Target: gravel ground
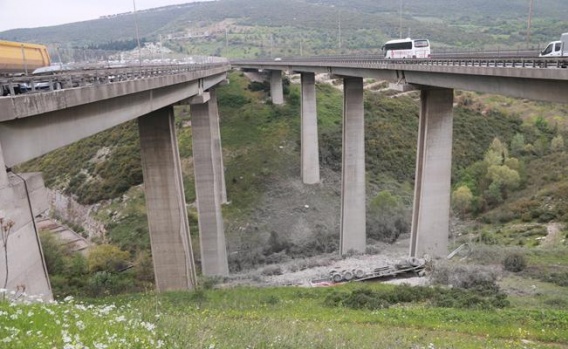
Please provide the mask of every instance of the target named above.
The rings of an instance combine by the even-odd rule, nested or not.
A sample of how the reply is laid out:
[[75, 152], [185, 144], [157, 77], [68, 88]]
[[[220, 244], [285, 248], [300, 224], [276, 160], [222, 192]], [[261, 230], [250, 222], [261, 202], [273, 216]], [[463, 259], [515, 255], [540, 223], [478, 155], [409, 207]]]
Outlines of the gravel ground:
[[[331, 270], [355, 270], [360, 269], [368, 274], [378, 267], [393, 265], [399, 261], [407, 259], [408, 253], [409, 240], [405, 239], [392, 244], [380, 244], [372, 246], [380, 253], [374, 254], [357, 255], [341, 259], [335, 255], [318, 256], [307, 259], [289, 261], [281, 264], [268, 266], [260, 269], [232, 275], [224, 285], [226, 287], [239, 285], [266, 286], [288, 286], [311, 287], [310, 281], [316, 280], [327, 279]], [[384, 282], [397, 284], [406, 283], [413, 285], [423, 285], [427, 283], [427, 277], [408, 277], [406, 278], [395, 278]]]

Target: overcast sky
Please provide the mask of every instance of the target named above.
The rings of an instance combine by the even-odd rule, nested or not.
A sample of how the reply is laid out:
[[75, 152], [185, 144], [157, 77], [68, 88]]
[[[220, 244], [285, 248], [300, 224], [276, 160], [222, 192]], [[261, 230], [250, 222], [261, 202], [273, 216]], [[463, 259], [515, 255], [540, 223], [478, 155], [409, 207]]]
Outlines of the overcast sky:
[[0, 0], [0, 31], [19, 28], [30, 28], [76, 22], [99, 18], [101, 16], [133, 11], [135, 1], [137, 11], [139, 10], [183, 3], [193, 2], [196, 0]]

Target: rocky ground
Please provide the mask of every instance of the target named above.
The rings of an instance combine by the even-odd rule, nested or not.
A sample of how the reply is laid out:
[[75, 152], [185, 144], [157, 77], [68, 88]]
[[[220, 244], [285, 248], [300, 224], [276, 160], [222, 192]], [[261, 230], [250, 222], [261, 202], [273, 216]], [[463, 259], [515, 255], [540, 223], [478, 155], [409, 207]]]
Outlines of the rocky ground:
[[[336, 255], [325, 255], [298, 260], [294, 260], [276, 265], [271, 265], [260, 269], [232, 275], [223, 286], [228, 287], [240, 285], [267, 286], [287, 286], [314, 287], [313, 280], [329, 279], [330, 271], [355, 270], [359, 269], [367, 273], [372, 272], [375, 268], [385, 266], [392, 266], [398, 262], [408, 258], [409, 239], [404, 239], [391, 244], [380, 244], [373, 245], [373, 249], [378, 252], [374, 254], [357, 255], [341, 258]], [[422, 285], [427, 283], [427, 277], [399, 277], [384, 281], [390, 283], [406, 283], [414, 285]]]

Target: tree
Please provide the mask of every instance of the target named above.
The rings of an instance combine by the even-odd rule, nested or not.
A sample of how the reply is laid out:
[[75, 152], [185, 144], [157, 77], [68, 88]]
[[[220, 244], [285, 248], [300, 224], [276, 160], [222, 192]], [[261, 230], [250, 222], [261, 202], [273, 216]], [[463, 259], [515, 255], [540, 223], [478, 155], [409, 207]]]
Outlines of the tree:
[[88, 258], [88, 266], [90, 272], [106, 271], [107, 272], [116, 272], [126, 268], [130, 256], [128, 252], [120, 250], [117, 246], [107, 244], [103, 244], [93, 248], [90, 252]]
[[489, 166], [494, 165], [502, 165], [508, 157], [508, 151], [506, 145], [504, 144], [496, 137], [492, 142], [487, 152], [485, 153], [484, 160]]
[[462, 185], [455, 190], [452, 195], [452, 201], [454, 208], [460, 212], [463, 215], [470, 210], [473, 198], [473, 195], [468, 186]]
[[514, 156], [518, 156], [522, 154], [524, 152], [525, 148], [525, 138], [523, 134], [518, 133], [514, 135], [511, 141], [511, 152]]
[[520, 184], [520, 177], [518, 172], [504, 165], [500, 166], [493, 165], [489, 167], [487, 175], [492, 181], [492, 183], [496, 183], [500, 184], [501, 188], [511, 190], [518, 188]]
[[372, 239], [393, 243], [401, 234], [410, 231], [410, 211], [404, 206], [399, 198], [393, 195], [388, 191], [382, 191], [370, 202], [367, 217], [367, 236]]

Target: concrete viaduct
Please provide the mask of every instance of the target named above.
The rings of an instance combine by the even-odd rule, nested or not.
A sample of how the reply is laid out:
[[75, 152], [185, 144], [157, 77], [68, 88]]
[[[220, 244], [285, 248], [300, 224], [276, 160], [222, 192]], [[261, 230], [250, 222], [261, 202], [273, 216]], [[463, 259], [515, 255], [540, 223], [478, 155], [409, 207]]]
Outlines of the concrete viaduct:
[[315, 90], [315, 74], [326, 73], [343, 78], [344, 92], [340, 247], [342, 255], [350, 250], [365, 252], [366, 240], [365, 211], [365, 174], [363, 78], [389, 81], [404, 89], [420, 89], [421, 105], [417, 149], [416, 173], [410, 248], [410, 256], [422, 256], [426, 254], [436, 257], [446, 256], [448, 250], [449, 223], [450, 209], [453, 107], [453, 89], [469, 90], [551, 102], [568, 103], [568, 59], [548, 60], [529, 58], [500, 58], [403, 60], [382, 60], [352, 57], [348, 58], [339, 56], [323, 58], [233, 61], [231, 66], [246, 69], [264, 70], [270, 73], [271, 92], [274, 104], [282, 104], [282, 71], [301, 74], [301, 153], [302, 175], [305, 184], [319, 183], [317, 116]]
[[[312, 184], [320, 182], [315, 81], [315, 73], [327, 73], [343, 78], [344, 91], [340, 252], [365, 251], [365, 174], [363, 78], [386, 80], [405, 88], [421, 90], [421, 105], [417, 149], [416, 176], [410, 251], [411, 256], [429, 255], [439, 257], [447, 255], [449, 231], [453, 90], [462, 89], [560, 103], [568, 103], [568, 60], [524, 59], [456, 59], [391, 61], [337, 57], [241, 61], [203, 65], [189, 70], [157, 68], [140, 69], [135, 73], [113, 71], [81, 79], [92, 83], [64, 90], [0, 98], [0, 217], [4, 234], [10, 236], [8, 248], [0, 248], [0, 258], [8, 256], [10, 271], [7, 284], [11, 289], [24, 284], [31, 292], [49, 294], [49, 285], [35, 228], [33, 217], [47, 207], [40, 174], [19, 175], [9, 170], [12, 166], [134, 118], [138, 119], [151, 244], [158, 291], [193, 288], [196, 282], [177, 144], [173, 122], [173, 104], [188, 102], [191, 106], [196, 187], [203, 273], [207, 275], [227, 275], [228, 268], [223, 225], [220, 206], [227, 198], [224, 184], [218, 111], [214, 87], [226, 80], [226, 72], [231, 68], [264, 70], [270, 73], [271, 96], [275, 104], [283, 104], [282, 71], [301, 74], [302, 93], [301, 100], [301, 162], [303, 183]], [[65, 77], [72, 87], [76, 77]], [[6, 277], [4, 270], [0, 270], [0, 281]]]

